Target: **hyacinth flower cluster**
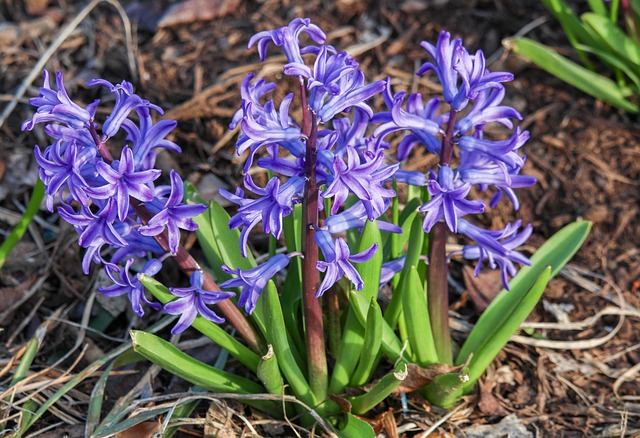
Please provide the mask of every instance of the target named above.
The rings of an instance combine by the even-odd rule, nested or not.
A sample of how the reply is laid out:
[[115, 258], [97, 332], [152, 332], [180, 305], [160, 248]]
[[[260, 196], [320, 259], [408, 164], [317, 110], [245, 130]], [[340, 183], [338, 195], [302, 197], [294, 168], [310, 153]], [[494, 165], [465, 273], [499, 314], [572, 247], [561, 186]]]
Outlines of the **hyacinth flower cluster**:
[[[351, 55], [324, 44], [326, 37], [322, 30], [307, 19], [297, 18], [284, 28], [256, 33], [251, 39], [248, 47], [257, 46], [261, 62], [265, 59], [270, 44], [280, 48], [288, 59], [283, 74], [296, 78], [299, 84], [298, 104], [301, 114], [297, 119], [290, 110], [297, 93], [287, 94], [279, 104], [267, 97], [277, 86], [249, 73], [241, 86], [242, 106], [232, 120], [231, 129], [240, 124], [241, 134], [237, 144], [237, 154], [249, 152], [245, 167], [244, 190], [239, 188], [233, 193], [220, 189], [220, 194], [240, 207], [229, 223], [232, 229], [241, 228], [241, 252], [246, 256], [248, 234], [261, 222], [263, 231], [277, 239], [281, 238], [283, 219], [292, 214], [295, 204], [303, 204], [302, 251], [287, 255], [279, 254], [248, 273], [226, 267], [226, 271], [235, 273], [238, 277], [221, 284], [221, 287], [243, 286], [239, 301], [249, 313], [254, 309], [260, 293], [269, 278], [286, 267], [292, 256], [302, 256], [302, 285], [310, 369], [308, 375], [326, 379], [327, 372], [322, 329], [322, 312], [317, 299], [345, 276], [358, 291], [363, 285], [363, 280], [353, 264], [368, 261], [379, 248], [375, 244], [361, 252], [352, 254], [341, 233], [352, 228], [359, 228], [384, 214], [395, 192], [385, 186], [399, 166], [385, 161], [385, 150], [388, 145], [373, 138], [368, 128], [374, 113], [366, 101], [384, 90], [385, 82], [380, 80], [367, 85], [358, 63]], [[273, 174], [264, 187], [259, 187], [248, 173], [254, 165]], [[348, 196], [354, 196], [355, 203], [343, 211]], [[311, 382], [314, 388], [326, 387], [326, 382]], [[312, 65], [305, 62], [303, 54], [314, 57]], [[309, 45], [300, 44], [303, 36], [311, 40]], [[321, 282], [319, 272], [325, 272]]]
[[[493, 139], [484, 131], [493, 122], [511, 129], [521, 114], [502, 103], [511, 74], [487, 71], [481, 50], [471, 56], [459, 41], [443, 31], [435, 45], [421, 43], [433, 60], [424, 64], [418, 74], [434, 71], [443, 85], [443, 98], [424, 102], [420, 94], [392, 93], [391, 79], [367, 82], [355, 58], [325, 43], [326, 34], [308, 19], [295, 18], [288, 26], [255, 34], [249, 42], [263, 62], [274, 47], [285, 53], [284, 82], [295, 89], [277, 102], [272, 96], [279, 85], [249, 73], [240, 88], [242, 102], [229, 127], [240, 129], [236, 153], [246, 156], [242, 187], [219, 193], [235, 206], [232, 217], [213, 200], [207, 209], [190, 190], [185, 204], [183, 182], [172, 170], [168, 185], [156, 184], [162, 177], [154, 165], [158, 149], [180, 152], [180, 148], [166, 138], [176, 122], [162, 120], [154, 123], [150, 113], [163, 110], [134, 94], [131, 83], [89, 82], [106, 88], [116, 103], [102, 124], [95, 120], [99, 100], [83, 108], [69, 99], [59, 72], [56, 76], [57, 91], [50, 86], [48, 73], [39, 96], [30, 101], [38, 110], [22, 129], [41, 124], [55, 143], [34, 151], [46, 189], [46, 205], [75, 227], [85, 253], [82, 265], [87, 274], [92, 264], [102, 265], [112, 285], [100, 289], [105, 295], [129, 295], [135, 314], [144, 315], [144, 305], [179, 317], [171, 333], [179, 333], [190, 326], [206, 335], [256, 375], [253, 380], [202, 364], [154, 334], [132, 331], [134, 350], [171, 372], [209, 390], [223, 393], [293, 395], [317, 416], [295, 404], [260, 400], [246, 402], [282, 419], [296, 414], [300, 423], [311, 428], [320, 417], [327, 432], [340, 431], [342, 436], [375, 436], [374, 430], [354, 416], [366, 413], [395, 391], [420, 391], [431, 404], [447, 407], [468, 392], [538, 301], [548, 280], [575, 252], [588, 233], [588, 224], [576, 224], [529, 260], [517, 250], [531, 234], [531, 226], [521, 228], [519, 220], [501, 230], [485, 230], [474, 218], [506, 197], [516, 210], [520, 206], [514, 190], [534, 184], [536, 179], [520, 175], [526, 158], [519, 152], [529, 135], [517, 128], [508, 139]], [[448, 233], [458, 233], [470, 242], [457, 254], [477, 262], [476, 275], [485, 260], [491, 268], [499, 268], [506, 288], [485, 312], [453, 358], [448, 322], [447, 271], [450, 258], [445, 245]], [[190, 287], [165, 287], [153, 278], [170, 258], [190, 277]], [[400, 168], [417, 146], [439, 156], [438, 168], [425, 173]], [[180, 244], [181, 230], [194, 231], [199, 225], [197, 238], [210, 266], [204, 270]], [[269, 257], [259, 265], [254, 261], [250, 236], [260, 230], [270, 236]], [[425, 384], [420, 368], [439, 363], [446, 371]], [[394, 291], [388, 303], [381, 307], [377, 299], [382, 285]], [[394, 188], [407, 184], [407, 201], [401, 204]], [[420, 386], [399, 385], [414, 371]], [[386, 102], [387, 110], [375, 114], [371, 101]], [[393, 366], [380, 380], [382, 356]], [[108, 146], [124, 138], [117, 159]], [[224, 318], [236, 331], [232, 334], [217, 326]], [[528, 265], [515, 277], [515, 264]], [[152, 293], [159, 302], [146, 298], [145, 290]]]
[[[430, 199], [418, 208], [424, 214], [423, 229], [430, 234], [429, 300], [432, 325], [442, 329], [441, 339], [448, 339], [447, 308], [447, 258], [455, 254], [444, 254], [447, 231], [465, 236], [471, 243], [463, 247], [461, 253], [464, 258], [477, 261], [475, 276], [479, 274], [484, 261], [493, 269], [500, 268], [503, 285], [509, 290], [509, 278], [517, 273], [514, 263], [530, 265], [529, 259], [514, 249], [524, 244], [533, 231], [529, 224], [520, 231], [520, 221], [507, 225], [503, 230], [486, 230], [468, 219], [485, 212], [487, 204], [493, 208], [506, 196], [516, 211], [520, 205], [514, 189], [531, 186], [537, 182], [535, 178], [520, 174], [525, 162], [525, 156], [519, 151], [529, 138], [529, 133], [517, 128], [508, 139], [495, 140], [485, 137], [486, 127], [494, 122], [513, 130], [513, 120], [519, 120], [523, 117], [513, 108], [502, 103], [506, 92], [503, 83], [513, 80], [513, 74], [506, 72], [490, 72], [486, 67], [486, 61], [482, 49], [471, 55], [464, 47], [460, 39], [452, 39], [448, 32], [442, 30], [435, 46], [428, 42], [421, 44], [432, 60], [423, 64], [416, 74], [435, 73], [443, 88], [443, 98], [433, 98], [425, 101], [419, 93], [392, 92], [390, 85], [383, 93], [388, 111], [376, 114], [372, 121], [379, 124], [374, 134], [383, 137], [399, 131], [404, 134], [397, 147], [397, 161], [405, 161], [415, 147], [422, 147], [439, 157], [439, 169], [430, 171], [427, 177], [417, 171], [405, 171], [397, 177], [410, 185], [426, 186]], [[450, 345], [445, 341], [438, 347], [444, 357], [451, 357]], [[477, 195], [483, 192], [493, 192], [487, 202]]]
[[[61, 218], [74, 226], [79, 235], [78, 242], [85, 250], [82, 262], [83, 273], [88, 274], [92, 263], [103, 266], [106, 276], [114, 283], [98, 290], [108, 296], [127, 295], [136, 315], [143, 316], [145, 312], [143, 304], [155, 310], [161, 310], [163, 306], [147, 298], [144, 287], [138, 279], [138, 274], [152, 276], [158, 273], [166, 259], [172, 257], [191, 277], [191, 288], [170, 288], [178, 299], [164, 306], [165, 312], [181, 316], [172, 332], [179, 333], [189, 327], [198, 314], [219, 324], [224, 320], [207, 306], [217, 304], [235, 294], [221, 291], [209, 277], [205, 289], [203, 271], [180, 244], [181, 230], [194, 231], [197, 227], [192, 218], [202, 213], [207, 206], [199, 204], [188, 205], [183, 202], [183, 181], [175, 171], [171, 171], [169, 185], [157, 184], [162, 172], [154, 168], [157, 152], [162, 149], [180, 153], [180, 147], [165, 137], [176, 127], [176, 121], [164, 120], [153, 123], [151, 112], [164, 113], [161, 108], [139, 97], [127, 81], [115, 85], [101, 79], [92, 80], [87, 85], [105, 87], [116, 102], [100, 129], [95, 117], [100, 100], [83, 107], [72, 101], [65, 90], [62, 72], [56, 72], [56, 90], [51, 87], [49, 74], [46, 70], [39, 96], [31, 99], [30, 103], [37, 108], [34, 116], [23, 123], [22, 130], [32, 130], [36, 125], [43, 124], [45, 133], [55, 141], [42, 151], [36, 145], [34, 152], [39, 168], [39, 176], [45, 185], [46, 205], [51, 212], [57, 204], [57, 211]], [[107, 145], [113, 137], [126, 139], [118, 158], [114, 158]], [[231, 306], [225, 306], [233, 319], [237, 317]], [[135, 112], [138, 121], [132, 120]]]

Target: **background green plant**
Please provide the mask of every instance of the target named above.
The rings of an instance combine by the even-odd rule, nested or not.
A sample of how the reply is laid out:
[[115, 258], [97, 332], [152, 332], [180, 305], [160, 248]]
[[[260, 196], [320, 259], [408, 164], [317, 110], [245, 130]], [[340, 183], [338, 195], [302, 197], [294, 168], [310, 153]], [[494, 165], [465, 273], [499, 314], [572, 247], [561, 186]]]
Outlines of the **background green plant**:
[[[562, 55], [556, 50], [528, 38], [522, 37], [506, 40], [506, 45], [541, 68], [569, 84], [592, 96], [626, 112], [639, 113], [638, 100], [640, 93], [640, 40], [638, 34], [638, 26], [640, 14], [640, 3], [636, 1], [622, 0], [614, 0], [607, 2], [600, 0], [589, 0], [590, 12], [579, 15], [563, 0], [541, 0], [561, 25], [568, 40], [575, 50], [578, 62]], [[606, 72], [600, 73], [604, 67]]]

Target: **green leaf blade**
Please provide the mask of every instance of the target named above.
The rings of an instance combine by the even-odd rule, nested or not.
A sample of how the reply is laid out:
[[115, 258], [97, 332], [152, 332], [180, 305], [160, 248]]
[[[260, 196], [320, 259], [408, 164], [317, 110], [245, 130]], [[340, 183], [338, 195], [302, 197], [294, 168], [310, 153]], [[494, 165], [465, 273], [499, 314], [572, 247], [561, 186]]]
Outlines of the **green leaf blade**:
[[527, 38], [517, 38], [504, 41], [506, 45], [513, 48], [515, 52], [528, 59], [544, 70], [580, 90], [592, 96], [627, 112], [636, 113], [640, 110], [638, 106], [626, 99], [624, 91], [613, 81], [581, 66], [567, 59], [545, 46]]

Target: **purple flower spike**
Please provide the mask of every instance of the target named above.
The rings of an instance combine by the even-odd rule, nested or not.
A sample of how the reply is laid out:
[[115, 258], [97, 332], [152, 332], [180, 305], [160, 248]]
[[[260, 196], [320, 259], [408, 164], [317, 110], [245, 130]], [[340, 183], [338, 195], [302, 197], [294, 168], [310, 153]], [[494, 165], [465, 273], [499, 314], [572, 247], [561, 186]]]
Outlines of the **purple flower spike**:
[[258, 299], [262, 291], [272, 277], [289, 265], [289, 257], [284, 254], [277, 254], [266, 262], [254, 268], [243, 271], [240, 269], [232, 269], [225, 265], [222, 266], [222, 270], [226, 273], [236, 275], [236, 278], [224, 282], [219, 286], [222, 288], [231, 288], [238, 287], [242, 288], [238, 301], [238, 305], [245, 308], [246, 312], [251, 314], [255, 308]]
[[161, 234], [166, 226], [168, 233], [168, 241], [170, 250], [173, 254], [177, 253], [180, 242], [180, 228], [189, 231], [195, 231], [198, 225], [191, 219], [207, 210], [207, 206], [200, 204], [187, 205], [182, 203], [183, 193], [184, 195], [183, 183], [179, 175], [173, 169], [170, 174], [171, 184], [171, 190], [170, 194], [161, 210], [154, 215], [145, 226], [139, 228], [140, 233], [147, 236], [153, 236]]
[[351, 263], [362, 263], [371, 259], [379, 247], [375, 242], [369, 249], [357, 254], [351, 255], [348, 245], [343, 239], [339, 237], [334, 240], [329, 232], [319, 230], [315, 235], [315, 240], [324, 255], [325, 261], [318, 261], [316, 267], [322, 272], [326, 273], [317, 293], [316, 297], [320, 296], [345, 275], [353, 284], [357, 290], [361, 290], [363, 286], [363, 281], [358, 272]]
[[224, 319], [220, 317], [206, 306], [216, 304], [235, 295], [234, 293], [221, 291], [215, 292], [209, 291], [202, 289], [204, 280], [203, 273], [199, 270], [195, 270], [190, 277], [190, 287], [184, 288], [169, 288], [171, 293], [179, 298], [166, 304], [163, 308], [167, 313], [180, 316], [178, 321], [171, 331], [172, 335], [181, 333], [189, 327], [198, 315], [199, 315], [217, 324], [224, 322]]
[[[111, 297], [127, 294], [132, 306], [133, 311], [140, 317], [144, 316], [144, 311], [141, 304], [144, 303], [156, 311], [162, 310], [162, 304], [149, 301], [144, 294], [145, 288], [135, 275], [132, 279], [129, 273], [134, 260], [133, 257], [126, 262], [124, 267], [118, 270], [120, 276], [116, 277], [113, 272], [113, 265], [105, 265], [105, 272], [114, 284], [108, 287], [98, 289], [103, 295]], [[162, 263], [156, 259], [152, 259], [147, 262], [139, 273], [152, 276], [158, 273], [162, 267]]]
[[311, 24], [310, 19], [295, 18], [288, 26], [269, 31], [263, 31], [256, 34], [250, 39], [248, 46], [250, 48], [257, 43], [260, 62], [265, 60], [269, 43], [272, 42], [277, 46], [282, 48], [287, 58], [289, 63], [295, 63], [304, 64], [302, 57], [302, 53], [312, 53], [316, 51], [317, 47], [309, 46], [301, 49], [299, 45], [299, 37], [302, 32], [307, 33], [314, 42], [321, 44], [326, 40], [326, 35], [318, 26]]

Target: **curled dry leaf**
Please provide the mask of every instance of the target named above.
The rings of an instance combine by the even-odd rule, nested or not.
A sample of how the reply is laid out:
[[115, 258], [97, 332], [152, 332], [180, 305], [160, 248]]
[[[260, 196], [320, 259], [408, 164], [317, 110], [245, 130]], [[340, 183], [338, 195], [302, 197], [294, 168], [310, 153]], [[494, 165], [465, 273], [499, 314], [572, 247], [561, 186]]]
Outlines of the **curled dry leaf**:
[[240, 4], [240, 0], [185, 0], [170, 7], [160, 20], [158, 24], [158, 28], [163, 28], [200, 21], [204, 21], [222, 17], [237, 9]]
[[501, 290], [502, 286], [500, 274], [500, 271], [491, 271], [481, 272], [478, 277], [474, 277], [474, 269], [468, 266], [463, 266], [463, 272], [464, 282], [476, 309], [479, 312], [484, 311]]
[[412, 392], [424, 387], [436, 376], [442, 374], [452, 373], [460, 370], [462, 367], [453, 367], [446, 364], [434, 364], [424, 368], [414, 364], [409, 364], [407, 367], [407, 377], [393, 393], [398, 394]]

